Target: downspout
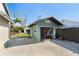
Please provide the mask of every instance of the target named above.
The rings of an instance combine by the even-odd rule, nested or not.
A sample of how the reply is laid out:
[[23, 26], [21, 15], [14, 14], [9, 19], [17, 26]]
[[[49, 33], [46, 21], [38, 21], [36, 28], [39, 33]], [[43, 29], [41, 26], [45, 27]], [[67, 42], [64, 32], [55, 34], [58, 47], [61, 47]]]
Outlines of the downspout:
[[9, 22], [9, 39], [11, 39], [11, 22]]

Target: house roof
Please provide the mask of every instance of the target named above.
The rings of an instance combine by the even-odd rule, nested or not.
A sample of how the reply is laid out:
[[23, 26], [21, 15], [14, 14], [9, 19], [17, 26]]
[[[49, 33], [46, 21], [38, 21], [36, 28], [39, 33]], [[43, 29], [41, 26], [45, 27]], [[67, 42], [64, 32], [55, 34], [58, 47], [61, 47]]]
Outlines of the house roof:
[[0, 16], [4, 17], [6, 20], [12, 23], [13, 23], [13, 22], [8, 15], [4, 14], [5, 13], [0, 12]]
[[0, 12], [0, 16], [4, 17], [6, 20], [12, 23], [14, 22], [10, 19], [10, 18], [7, 8], [5, 3], [2, 3], [3, 7], [4, 7], [5, 11], [7, 14], [5, 14], [2, 12]]
[[53, 17], [49, 17], [47, 18], [41, 19], [34, 22], [27, 26], [30, 27], [41, 21], [48, 19], [55, 23], [55, 24], [59, 25], [63, 25], [63, 24]]
[[7, 5], [4, 3], [2, 3], [3, 7], [4, 7], [5, 11], [6, 12], [8, 16], [10, 16], [8, 10]]
[[63, 29], [64, 28], [72, 28], [70, 27], [74, 28], [72, 27], [76, 28], [74, 27], [79, 27], [79, 21], [77, 20], [78, 21], [72, 20], [64, 19], [61, 21], [64, 25]]

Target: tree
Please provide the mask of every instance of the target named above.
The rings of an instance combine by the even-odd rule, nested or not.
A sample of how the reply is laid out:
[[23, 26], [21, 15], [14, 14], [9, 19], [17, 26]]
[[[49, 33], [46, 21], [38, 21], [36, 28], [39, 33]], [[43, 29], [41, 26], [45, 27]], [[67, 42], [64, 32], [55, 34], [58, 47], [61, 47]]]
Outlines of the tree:
[[22, 26], [23, 24], [23, 19], [21, 18], [17, 18], [14, 20], [14, 24], [18, 23], [17, 24], [17, 27], [19, 22]]
[[[15, 18], [17, 19], [13, 20], [14, 22], [14, 26], [12, 30], [15, 32], [23, 32], [24, 31], [23, 20], [22, 18]], [[19, 26], [20, 23], [22, 25], [20, 26]], [[19, 23], [19, 24], [18, 24], [18, 23]]]

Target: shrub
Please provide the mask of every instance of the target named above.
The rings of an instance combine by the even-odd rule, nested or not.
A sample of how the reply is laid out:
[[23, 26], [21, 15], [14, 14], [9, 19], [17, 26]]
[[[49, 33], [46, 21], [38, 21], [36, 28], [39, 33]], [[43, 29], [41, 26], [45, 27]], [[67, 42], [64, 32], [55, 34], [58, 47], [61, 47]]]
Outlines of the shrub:
[[16, 26], [18, 27], [15, 27], [10, 31], [15, 32], [20, 32], [18, 31], [24, 32], [24, 27], [20, 26]]

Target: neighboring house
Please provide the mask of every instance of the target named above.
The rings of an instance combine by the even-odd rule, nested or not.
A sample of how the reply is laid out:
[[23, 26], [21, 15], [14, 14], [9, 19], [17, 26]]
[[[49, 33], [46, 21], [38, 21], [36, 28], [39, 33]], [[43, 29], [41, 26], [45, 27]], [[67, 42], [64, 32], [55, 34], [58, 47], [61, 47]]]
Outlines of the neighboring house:
[[53, 17], [51, 17], [47, 18], [38, 20], [35, 22], [29, 25], [28, 27], [30, 27], [30, 33], [33, 39], [37, 41], [38, 42], [43, 41], [45, 39], [55, 39], [56, 29], [58, 27], [62, 27], [63, 25], [63, 24]]
[[6, 41], [10, 39], [10, 29], [12, 22], [9, 16], [8, 10], [7, 9], [6, 4], [2, 3], [0, 3], [0, 52], [3, 48], [4, 50], [4, 44]]
[[79, 27], [79, 21], [75, 21], [69, 20], [64, 20], [60, 21], [64, 24], [64, 28], [76, 27]]

